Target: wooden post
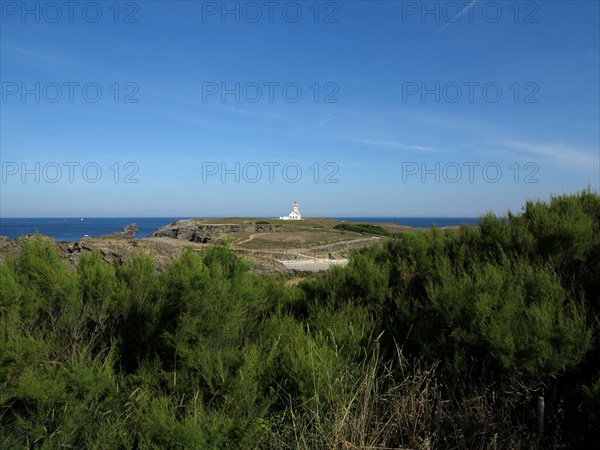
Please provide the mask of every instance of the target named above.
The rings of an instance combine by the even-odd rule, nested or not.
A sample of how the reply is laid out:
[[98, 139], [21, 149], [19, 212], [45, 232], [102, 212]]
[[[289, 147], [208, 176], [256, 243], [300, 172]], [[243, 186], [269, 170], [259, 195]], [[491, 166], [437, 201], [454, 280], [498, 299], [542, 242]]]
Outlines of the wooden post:
[[542, 438], [544, 429], [544, 422], [545, 406], [544, 397], [542, 396], [538, 396], [537, 401], [537, 410], [538, 428], [538, 432], [539, 438]]

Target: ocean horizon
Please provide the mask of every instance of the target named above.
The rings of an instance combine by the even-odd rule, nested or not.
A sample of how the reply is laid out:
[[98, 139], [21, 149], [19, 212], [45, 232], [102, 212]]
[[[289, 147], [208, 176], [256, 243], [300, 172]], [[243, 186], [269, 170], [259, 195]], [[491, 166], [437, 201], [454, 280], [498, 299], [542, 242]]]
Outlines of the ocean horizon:
[[[177, 220], [187, 219], [191, 217], [89, 217], [63, 217], [61, 218], [0, 218], [0, 236], [6, 236], [12, 240], [25, 235], [37, 233], [48, 236], [57, 241], [69, 241], [78, 240], [84, 237], [101, 236], [120, 231], [126, 226], [132, 223], [136, 223], [138, 227], [137, 238], [148, 237], [156, 229]], [[439, 227], [452, 226], [457, 226], [462, 224], [475, 225], [479, 222], [480, 217], [326, 217], [331, 219], [378, 223], [392, 222], [397, 224], [419, 228], [429, 228], [434, 225]], [[215, 218], [206, 216], [197, 218]]]

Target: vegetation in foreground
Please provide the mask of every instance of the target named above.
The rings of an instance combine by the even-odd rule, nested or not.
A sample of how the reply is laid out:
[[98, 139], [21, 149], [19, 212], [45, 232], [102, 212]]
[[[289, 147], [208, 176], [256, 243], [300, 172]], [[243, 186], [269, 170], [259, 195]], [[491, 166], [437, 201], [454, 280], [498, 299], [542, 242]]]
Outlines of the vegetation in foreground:
[[[549, 202], [528, 202], [522, 214], [501, 221], [488, 215], [477, 228], [462, 227], [457, 233], [407, 233], [355, 254], [346, 268], [339, 267], [290, 287], [281, 279], [250, 274], [247, 265], [224, 247], [212, 247], [199, 254], [189, 250], [158, 275], [152, 260], [140, 255], [125, 265], [103, 263], [98, 254], [83, 256], [75, 270], [60, 259], [55, 246], [40, 239], [24, 243], [19, 253], [0, 264], [0, 446], [4, 448], [399, 448], [593, 448], [600, 424], [600, 371], [598, 317], [600, 310], [600, 195], [587, 190], [576, 195], [555, 197]], [[536, 402], [541, 395], [545, 399], [544, 434], [539, 436]]]

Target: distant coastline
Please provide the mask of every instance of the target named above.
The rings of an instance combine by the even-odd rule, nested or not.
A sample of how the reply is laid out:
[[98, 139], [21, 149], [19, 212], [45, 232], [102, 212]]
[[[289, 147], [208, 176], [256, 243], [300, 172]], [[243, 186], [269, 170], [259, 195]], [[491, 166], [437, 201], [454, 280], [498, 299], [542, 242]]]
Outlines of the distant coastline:
[[[189, 218], [187, 217], [119, 217], [77, 218], [0, 218], [0, 235], [13, 239], [29, 234], [38, 233], [51, 237], [57, 241], [75, 241], [87, 236], [101, 236], [120, 231], [129, 224], [136, 223], [138, 227], [137, 238], [146, 237], [155, 230], [174, 221]], [[439, 227], [456, 226], [461, 224], [476, 225], [481, 218], [475, 217], [461, 217], [457, 218], [437, 217], [329, 217], [333, 219], [357, 222], [385, 223], [389, 222], [416, 228], [429, 228], [434, 224]]]

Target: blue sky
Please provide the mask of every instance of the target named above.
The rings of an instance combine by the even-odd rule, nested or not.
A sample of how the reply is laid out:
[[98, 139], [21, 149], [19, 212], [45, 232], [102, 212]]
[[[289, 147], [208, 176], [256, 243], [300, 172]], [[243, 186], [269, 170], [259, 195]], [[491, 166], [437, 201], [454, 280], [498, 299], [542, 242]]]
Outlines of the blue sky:
[[296, 198], [306, 216], [478, 216], [490, 210], [502, 216], [507, 210], [518, 211], [527, 199], [577, 191], [589, 185], [598, 191], [600, 179], [599, 1], [487, 2], [277, 2], [226, 2], [223, 16], [223, 2], [120, 2], [117, 9], [112, 2], [80, 2], [72, 11], [61, 2], [2, 2], [0, 76], [2, 83], [0, 136], [2, 171], [0, 210], [1, 217], [108, 216], [276, 216], [287, 213]]

